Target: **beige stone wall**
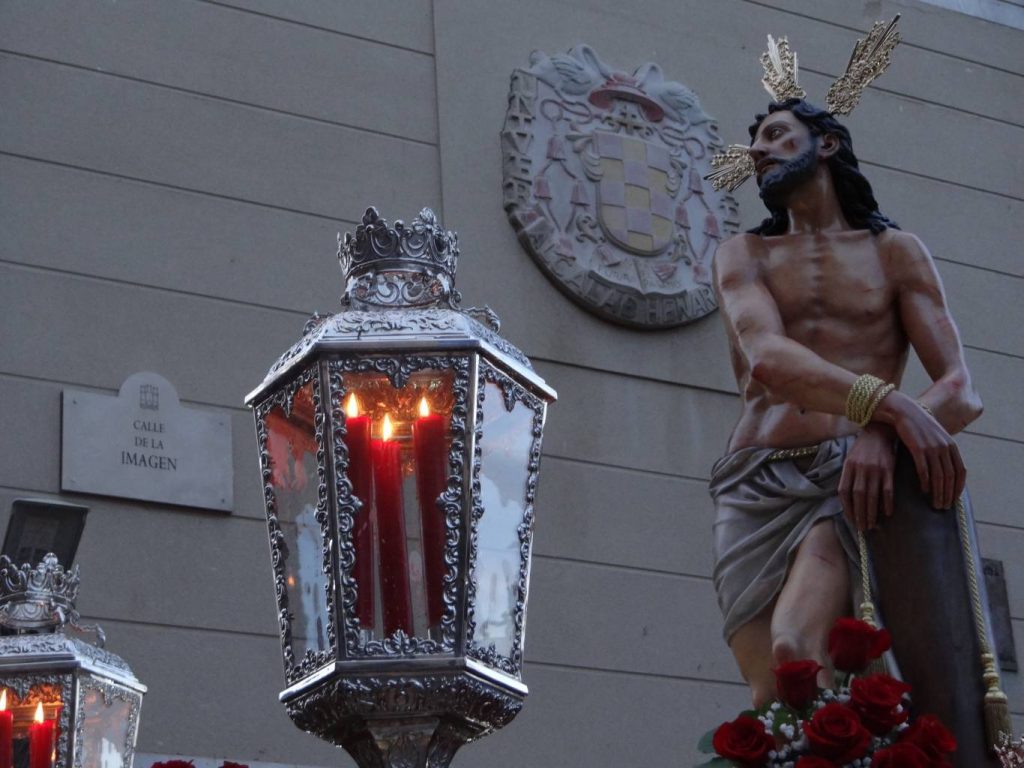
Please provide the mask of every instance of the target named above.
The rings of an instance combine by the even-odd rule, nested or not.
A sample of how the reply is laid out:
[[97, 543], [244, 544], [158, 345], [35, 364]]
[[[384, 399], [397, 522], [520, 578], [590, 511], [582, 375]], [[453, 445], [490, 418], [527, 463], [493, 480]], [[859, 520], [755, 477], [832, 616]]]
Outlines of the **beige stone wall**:
[[[901, 11], [904, 39], [891, 69], [847, 122], [883, 210], [932, 246], [988, 410], [963, 438], [985, 554], [1005, 562], [1019, 656], [1024, 662], [1024, 485], [1024, 273], [1018, 244], [1024, 240], [1024, 32], [922, 4], [833, 0], [520, 0], [295, 0], [10, 1], [0, 6], [0, 376], [0, 526], [14, 497], [59, 497], [60, 391], [65, 385], [112, 393], [132, 371], [155, 370], [174, 382], [184, 402], [232, 416], [236, 510], [231, 516], [82, 496], [91, 511], [79, 554], [85, 580], [80, 606], [148, 685], [139, 750], [325, 766], [352, 763], [291, 726], [275, 697], [283, 684], [251, 418], [239, 403], [278, 354], [297, 338], [309, 311], [334, 311], [340, 289], [333, 242], [372, 202], [393, 220], [432, 205], [462, 238], [459, 284], [469, 305], [490, 304], [562, 399], [551, 409], [542, 470], [525, 676], [532, 693], [522, 714], [506, 731], [467, 748], [456, 764], [561, 766], [687, 763], [698, 733], [738, 711], [746, 693], [724, 646], [710, 581], [708, 468], [724, 446], [738, 404], [716, 316], [681, 330], [647, 334], [608, 325], [577, 308], [548, 283], [519, 246], [501, 208], [499, 143], [510, 73], [537, 48], [553, 54], [585, 41], [610, 65], [628, 70], [650, 60], [697, 91], [727, 141], [741, 141], [753, 112], [766, 104], [755, 63], [767, 32], [788, 35], [798, 52], [808, 92], [821, 95], [843, 65], [854, 40], [873, 20]], [[1018, 724], [1024, 727], [1024, 683], [1005, 676]], [[752, 189], [739, 196], [745, 224], [761, 218]], [[916, 367], [907, 387], [922, 388], [925, 375]]]

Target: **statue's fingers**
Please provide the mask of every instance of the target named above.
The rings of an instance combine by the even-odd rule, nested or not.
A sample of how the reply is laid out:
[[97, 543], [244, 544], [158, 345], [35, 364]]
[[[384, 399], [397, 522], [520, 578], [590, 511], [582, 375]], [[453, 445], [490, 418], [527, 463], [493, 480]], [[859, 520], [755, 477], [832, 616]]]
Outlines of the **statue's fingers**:
[[943, 469], [943, 486], [942, 509], [949, 509], [953, 504], [954, 493], [956, 481], [955, 470], [951, 455], [951, 451], [948, 450], [943, 452], [941, 458]]
[[928, 468], [930, 480], [930, 488], [925, 492], [931, 496], [932, 507], [938, 509], [944, 508], [942, 506], [944, 486], [943, 467], [941, 459], [939, 455], [934, 453], [929, 456], [928, 463]]
[[873, 472], [868, 481], [865, 500], [865, 527], [869, 530], [875, 527], [877, 519], [878, 510], [881, 487], [881, 478]]
[[930, 474], [929, 470], [928, 459], [923, 449], [919, 447], [915, 447], [907, 446], [911, 453], [918, 476], [922, 493], [928, 494], [930, 490]]
[[858, 530], [862, 531], [866, 530], [866, 510], [867, 488], [866, 480], [864, 472], [858, 472], [854, 480], [852, 493], [855, 522]]
[[843, 467], [838, 488], [838, 495], [843, 513], [851, 523], [855, 523], [851, 493], [850, 472], [848, 464]]
[[882, 495], [883, 507], [886, 517], [892, 517], [894, 510], [894, 489], [893, 472], [892, 468], [887, 468], [882, 479]]
[[954, 445], [954, 449], [952, 453], [952, 459], [956, 476], [954, 494], [954, 501], [960, 498], [964, 490], [966, 481], [966, 468], [962, 460], [958, 447]]

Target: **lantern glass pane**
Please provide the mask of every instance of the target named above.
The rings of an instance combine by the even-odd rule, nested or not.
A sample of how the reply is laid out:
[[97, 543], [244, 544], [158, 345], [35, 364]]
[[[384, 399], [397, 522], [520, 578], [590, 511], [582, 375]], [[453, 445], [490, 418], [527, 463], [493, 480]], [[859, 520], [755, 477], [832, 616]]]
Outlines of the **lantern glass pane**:
[[395, 388], [386, 376], [374, 373], [345, 373], [344, 383], [345, 442], [352, 495], [358, 502], [353, 529], [354, 563], [352, 572], [356, 587], [355, 614], [365, 640], [382, 639], [400, 630], [407, 635], [439, 639], [444, 606], [446, 528], [441, 499], [449, 481], [454, 374], [447, 370], [424, 369], [413, 373], [403, 387]]
[[515, 617], [521, 566], [521, 550], [520, 527], [524, 518], [534, 411], [516, 399], [510, 412], [506, 406], [501, 388], [487, 381], [483, 406], [480, 483], [481, 502], [484, 512], [477, 525], [477, 549], [474, 576], [476, 582], [475, 625], [472, 641], [485, 648], [493, 645], [496, 653], [507, 657], [512, 653], [515, 637]]
[[103, 690], [83, 684], [82, 705], [83, 740], [81, 746], [82, 766], [99, 766], [103, 768], [127, 768], [124, 754], [128, 743], [131, 708], [131, 700], [126, 696], [104, 696]]
[[[30, 687], [25, 695], [19, 696], [13, 688], [5, 688], [6, 697], [4, 709], [0, 710], [0, 746], [3, 746], [3, 735], [9, 726], [11, 737], [10, 747], [12, 758], [12, 768], [29, 768], [32, 755], [55, 751], [57, 746], [58, 726], [63, 707], [59, 685], [41, 683]], [[42, 706], [42, 722], [37, 721], [40, 702]]]
[[290, 411], [281, 406], [273, 407], [266, 416], [267, 444], [270, 466], [270, 477], [282, 538], [278, 549], [285, 569], [285, 589], [289, 611], [292, 615], [291, 628], [292, 649], [297, 659], [301, 659], [307, 651], [323, 651], [328, 647], [327, 632], [327, 577], [323, 569], [324, 559], [321, 525], [317, 518], [319, 482], [312, 381], [296, 391]]

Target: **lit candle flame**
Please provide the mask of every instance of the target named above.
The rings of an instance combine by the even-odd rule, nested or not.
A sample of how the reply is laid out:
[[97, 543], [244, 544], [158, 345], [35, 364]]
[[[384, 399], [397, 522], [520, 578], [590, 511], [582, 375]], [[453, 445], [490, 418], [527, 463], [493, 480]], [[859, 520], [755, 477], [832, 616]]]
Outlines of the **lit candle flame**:
[[34, 722], [41, 723], [45, 721], [43, 706], [41, 700], [37, 705], [34, 717]]
[[7, 692], [5, 688], [1, 694], [0, 692], [0, 711], [6, 711], [7, 707]]
[[430, 415], [430, 411], [428, 403], [424, 395], [421, 399], [419, 406], [419, 415], [422, 417], [426, 417]]
[[352, 418], [359, 416], [359, 404], [357, 399], [355, 393], [351, 393], [347, 401], [346, 412], [347, 417]]
[[382, 439], [386, 441], [390, 440], [393, 434], [394, 430], [392, 423], [388, 414], [385, 414], [382, 426]]

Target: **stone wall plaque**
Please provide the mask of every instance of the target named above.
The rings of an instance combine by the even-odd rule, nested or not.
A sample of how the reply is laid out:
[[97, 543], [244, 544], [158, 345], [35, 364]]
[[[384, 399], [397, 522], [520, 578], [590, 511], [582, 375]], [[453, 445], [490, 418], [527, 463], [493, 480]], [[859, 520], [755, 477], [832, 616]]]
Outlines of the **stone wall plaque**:
[[174, 385], [155, 373], [141, 372], [127, 378], [115, 396], [74, 389], [63, 390], [62, 453], [62, 490], [135, 499], [192, 507], [230, 511], [233, 506], [233, 471], [230, 421], [228, 415], [181, 405]]
[[711, 172], [710, 157], [723, 146], [714, 121], [704, 112], [695, 93], [683, 84], [666, 80], [657, 64], [645, 63], [632, 74], [609, 68], [588, 45], [579, 45], [566, 54], [550, 56], [534, 51], [529, 68], [513, 72], [502, 142], [504, 206], [522, 244], [552, 282], [577, 303], [606, 320], [642, 329], [668, 328], [690, 322], [710, 313], [718, 306], [711, 282], [711, 262], [718, 242], [739, 229], [737, 203], [728, 192], [714, 190], [702, 177]]

